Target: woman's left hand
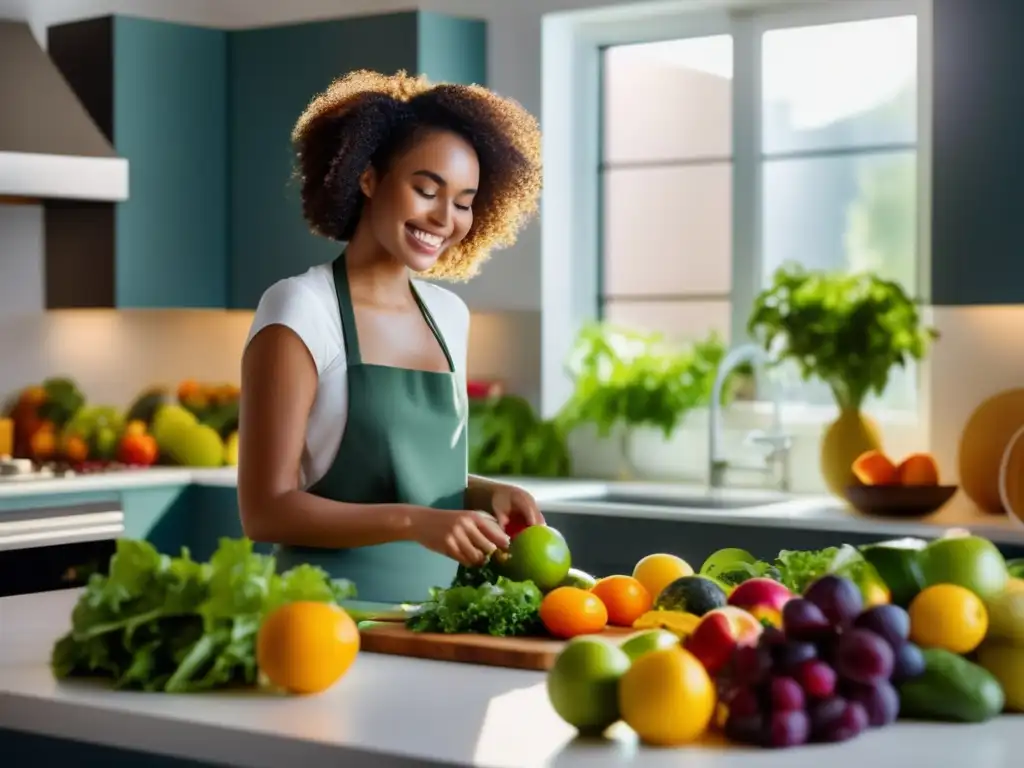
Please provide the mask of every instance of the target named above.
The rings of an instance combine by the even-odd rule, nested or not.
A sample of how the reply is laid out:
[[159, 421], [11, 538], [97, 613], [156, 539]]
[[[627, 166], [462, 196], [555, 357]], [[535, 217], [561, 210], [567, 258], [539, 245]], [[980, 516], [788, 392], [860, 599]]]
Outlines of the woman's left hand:
[[511, 536], [510, 527], [516, 530], [535, 525], [544, 525], [545, 521], [533, 496], [522, 488], [512, 485], [500, 484], [494, 490], [491, 497], [491, 510], [501, 527]]

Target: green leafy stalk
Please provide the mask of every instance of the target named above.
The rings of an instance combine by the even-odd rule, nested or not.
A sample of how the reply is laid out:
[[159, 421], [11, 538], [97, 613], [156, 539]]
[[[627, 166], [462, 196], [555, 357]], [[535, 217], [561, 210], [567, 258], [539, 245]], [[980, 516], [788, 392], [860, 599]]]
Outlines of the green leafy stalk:
[[470, 408], [468, 452], [470, 471], [476, 474], [543, 477], [565, 477], [571, 474], [571, 460], [563, 431], [554, 421], [539, 419], [529, 401], [511, 394], [472, 402]]
[[223, 539], [209, 563], [196, 563], [185, 549], [178, 558], [162, 554], [146, 541], [120, 540], [107, 575], [94, 574], [72, 612], [72, 630], [55, 644], [50, 662], [56, 677], [99, 676], [113, 679], [115, 687], [150, 691], [189, 692], [256, 682], [255, 639], [262, 619], [276, 607], [297, 600], [335, 602], [355, 596], [351, 582], [330, 579], [323, 570], [306, 564], [277, 575], [274, 557], [253, 552], [252, 541]]
[[890, 372], [895, 366], [904, 367], [911, 361], [924, 359], [931, 342], [939, 336], [934, 329], [924, 327], [919, 308], [898, 283], [869, 273], [850, 274], [808, 271], [798, 265], [787, 264], [776, 271], [772, 285], [757, 296], [748, 324], [748, 332], [780, 363], [787, 360], [795, 363], [803, 380], [817, 378], [829, 386], [840, 409], [860, 409], [869, 394], [882, 395], [888, 383]]

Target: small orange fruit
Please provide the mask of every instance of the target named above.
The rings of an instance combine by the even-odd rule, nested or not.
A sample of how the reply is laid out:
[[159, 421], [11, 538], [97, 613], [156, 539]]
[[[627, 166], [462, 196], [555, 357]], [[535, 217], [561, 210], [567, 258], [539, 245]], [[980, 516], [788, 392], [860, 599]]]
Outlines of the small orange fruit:
[[291, 692], [303, 694], [322, 692], [330, 687], [342, 677], [352, 664], [361, 645], [357, 625], [344, 610], [334, 604], [310, 601], [298, 601], [278, 607], [264, 619], [257, 636], [256, 657], [258, 667], [273, 684]]
[[557, 588], [545, 596], [540, 606], [539, 612], [541, 620], [547, 630], [556, 638], [567, 639], [582, 635], [599, 633], [605, 628], [608, 618], [607, 609], [600, 599], [589, 591], [575, 587], [566, 586]]
[[855, 476], [862, 484], [871, 486], [878, 485], [896, 485], [899, 481], [898, 470], [891, 460], [882, 452], [878, 450], [870, 450], [857, 457], [852, 466], [852, 471]]
[[590, 591], [598, 597], [605, 606], [608, 613], [608, 623], [617, 626], [631, 627], [638, 618], [651, 609], [653, 602], [651, 595], [641, 582], [632, 576], [614, 575], [600, 579]]
[[939, 473], [937, 463], [933, 456], [927, 453], [915, 453], [906, 457], [897, 468], [897, 472], [900, 484], [907, 486], [933, 486], [939, 484]]

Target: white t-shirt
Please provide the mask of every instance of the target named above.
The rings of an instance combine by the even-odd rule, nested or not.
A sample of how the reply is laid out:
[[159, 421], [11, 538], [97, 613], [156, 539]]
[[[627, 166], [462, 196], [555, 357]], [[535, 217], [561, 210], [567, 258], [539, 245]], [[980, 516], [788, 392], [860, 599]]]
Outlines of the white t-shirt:
[[[347, 417], [347, 367], [340, 313], [336, 296], [332, 264], [313, 266], [305, 273], [278, 281], [266, 290], [257, 307], [246, 344], [262, 329], [270, 325], [282, 325], [292, 330], [305, 344], [315, 364], [318, 376], [318, 389], [308, 422], [305, 446], [300, 465], [300, 484], [305, 490], [324, 476], [335, 458], [343, 436]], [[432, 283], [416, 280], [415, 285], [420, 296], [432, 315], [444, 339], [455, 366], [458, 392], [466, 399], [465, 368], [468, 342], [469, 312], [465, 303], [455, 294]]]

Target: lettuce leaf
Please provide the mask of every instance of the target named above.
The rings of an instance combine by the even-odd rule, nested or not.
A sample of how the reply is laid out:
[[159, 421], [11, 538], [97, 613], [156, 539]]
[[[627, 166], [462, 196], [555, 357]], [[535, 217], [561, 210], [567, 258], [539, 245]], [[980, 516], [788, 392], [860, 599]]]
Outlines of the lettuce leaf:
[[484, 583], [477, 585], [456, 585], [446, 589], [434, 588], [429, 601], [423, 604], [421, 610], [407, 621], [406, 627], [417, 632], [485, 634], [495, 636], [523, 636], [537, 634], [541, 631], [539, 610], [542, 594], [531, 581], [515, 582], [499, 576], [494, 583]]
[[256, 683], [255, 640], [262, 618], [279, 605], [298, 600], [337, 602], [355, 596], [354, 585], [344, 580], [331, 580], [323, 570], [304, 564], [278, 575], [274, 557], [254, 552], [249, 539], [223, 539], [208, 563], [194, 562], [186, 548], [178, 558], [162, 554], [146, 541], [120, 540], [107, 575], [94, 574], [73, 610], [70, 632], [57, 641], [51, 655], [51, 667], [56, 677], [97, 676], [111, 679], [117, 688], [173, 692], [189, 692]]

